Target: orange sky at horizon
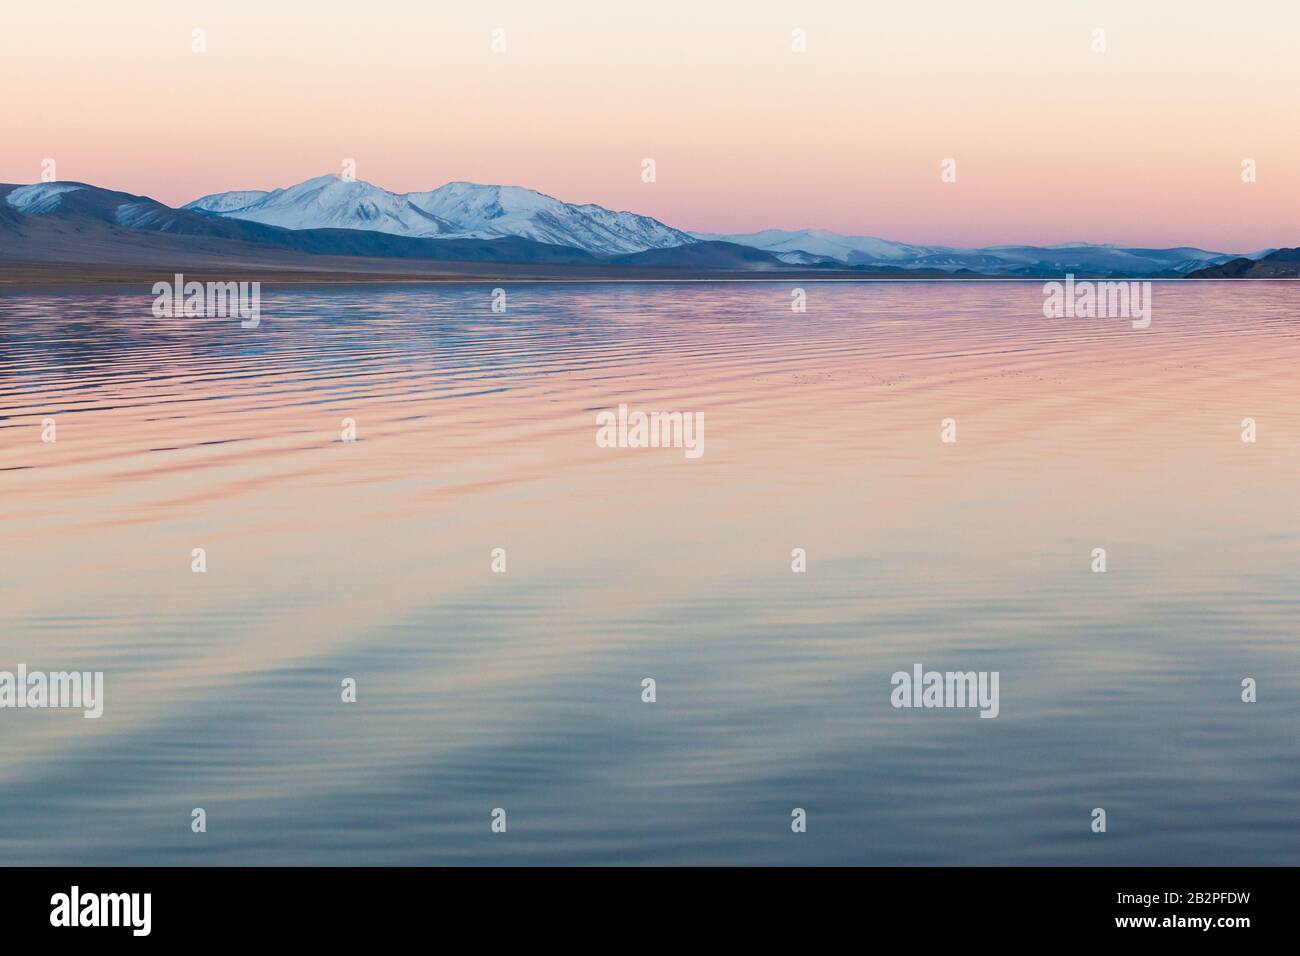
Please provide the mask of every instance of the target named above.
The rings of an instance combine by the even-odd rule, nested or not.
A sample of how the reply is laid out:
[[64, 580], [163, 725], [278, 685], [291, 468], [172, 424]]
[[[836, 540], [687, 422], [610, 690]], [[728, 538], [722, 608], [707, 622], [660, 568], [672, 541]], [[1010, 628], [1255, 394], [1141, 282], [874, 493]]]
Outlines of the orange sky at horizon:
[[[849, 2], [691, 4], [670, 0], [636, 8], [579, 0], [553, 3], [373, 1], [267, 5], [241, 0], [99, 4], [78, 0], [49, 9], [15, 8], [0, 39], [5, 147], [0, 153], [0, 182], [37, 182], [45, 159], [55, 160], [58, 177], [146, 195], [176, 206], [211, 191], [288, 186], [356, 160], [358, 178], [401, 193], [459, 180], [525, 185], [564, 199], [650, 214], [677, 228], [716, 232], [809, 228], [952, 246], [1083, 241], [1152, 246], [1192, 245], [1233, 253], [1300, 244], [1300, 59], [1294, 55], [1300, 4], [1256, 3], [1249, 17], [1226, 20], [1221, 4], [1201, 0], [1048, 4], [1015, 0], [980, 6], [951, 0], [899, 9]], [[642, 182], [642, 159], [655, 159], [657, 181]], [[941, 162], [956, 160], [956, 182], [941, 181]], [[806, 30], [807, 52], [791, 50], [795, 29]], [[1244, 160], [1256, 163], [1257, 182], [1242, 182]], [[205, 31], [206, 52], [192, 50], [195, 29]], [[493, 29], [504, 30], [505, 51], [492, 50]], [[1093, 52], [1095, 29], [1105, 30], [1105, 52]]]

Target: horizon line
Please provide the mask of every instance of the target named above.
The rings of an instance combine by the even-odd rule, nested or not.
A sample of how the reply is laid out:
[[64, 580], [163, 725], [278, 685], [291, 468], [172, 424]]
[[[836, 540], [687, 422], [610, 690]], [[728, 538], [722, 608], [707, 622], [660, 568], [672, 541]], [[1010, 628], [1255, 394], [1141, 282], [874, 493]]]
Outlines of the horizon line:
[[630, 209], [617, 209], [594, 202], [574, 202], [529, 186], [458, 179], [427, 189], [398, 192], [359, 177], [348, 179], [338, 173], [325, 172], [285, 186], [224, 189], [205, 193], [175, 207], [144, 192], [138, 193], [74, 179], [39, 180], [32, 183], [0, 184], [23, 188], [43, 185], [70, 184], [146, 198], [174, 210], [184, 210], [188, 205], [210, 197], [241, 192], [256, 192], [268, 195], [284, 191], [317, 179], [332, 178], [339, 182], [360, 184], [400, 197], [431, 192], [453, 185], [524, 190], [570, 206], [594, 206], [614, 213], [623, 213], [653, 220], [670, 229], [699, 239], [702, 234], [717, 238], [700, 240], [733, 242], [731, 236], [752, 236], [767, 232], [792, 233], [822, 233], [842, 239], [867, 239], [900, 245], [933, 248], [962, 252], [1012, 248], [1061, 249], [1088, 247], [1155, 250], [1187, 249], [1216, 254], [1252, 258], [1290, 246], [1268, 246], [1247, 251], [1208, 248], [1190, 244], [1168, 245], [1143, 245], [1075, 239], [1044, 243], [1021, 241], [1006, 241], [974, 246], [951, 245], [943, 242], [898, 240], [867, 233], [844, 233], [820, 226], [785, 227], [773, 226], [739, 232], [719, 232], [715, 230], [685, 228], [673, 225], [655, 216]]

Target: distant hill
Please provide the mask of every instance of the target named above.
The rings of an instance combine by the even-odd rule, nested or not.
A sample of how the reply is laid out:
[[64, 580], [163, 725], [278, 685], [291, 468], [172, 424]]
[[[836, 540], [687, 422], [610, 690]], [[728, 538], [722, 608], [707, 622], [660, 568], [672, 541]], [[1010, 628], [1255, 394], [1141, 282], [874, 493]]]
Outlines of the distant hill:
[[1096, 277], [1177, 277], [1192, 270], [1229, 261], [1234, 255], [1190, 247], [1150, 248], [1076, 242], [1050, 246], [1004, 245], [976, 248], [911, 245], [869, 236], [848, 236], [824, 230], [806, 229], [802, 230], [768, 230], [752, 233], [727, 235], [692, 233], [698, 239], [740, 243], [769, 251], [788, 264], [825, 264], [854, 267], [899, 268], [955, 273], [964, 270], [990, 276], [1029, 277], [1063, 276], [1068, 273]]
[[1300, 278], [1300, 247], [1287, 249], [1279, 249], [1257, 259], [1236, 258], [1221, 264], [1193, 271], [1186, 276], [1190, 279], [1256, 278]]
[[614, 264], [686, 268], [722, 268], [777, 270], [787, 269], [786, 264], [772, 254], [752, 247], [729, 242], [715, 241], [701, 241], [675, 247], [652, 249], [630, 254], [610, 257], [606, 260]]

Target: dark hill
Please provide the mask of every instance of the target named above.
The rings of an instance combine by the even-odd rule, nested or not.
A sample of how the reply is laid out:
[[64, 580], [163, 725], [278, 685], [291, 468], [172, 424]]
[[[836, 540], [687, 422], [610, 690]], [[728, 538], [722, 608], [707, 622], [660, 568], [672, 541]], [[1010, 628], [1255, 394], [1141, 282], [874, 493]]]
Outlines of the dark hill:
[[1245, 258], [1235, 258], [1219, 265], [1193, 271], [1186, 276], [1190, 279], [1256, 278], [1300, 278], [1300, 247], [1277, 250], [1256, 260]]

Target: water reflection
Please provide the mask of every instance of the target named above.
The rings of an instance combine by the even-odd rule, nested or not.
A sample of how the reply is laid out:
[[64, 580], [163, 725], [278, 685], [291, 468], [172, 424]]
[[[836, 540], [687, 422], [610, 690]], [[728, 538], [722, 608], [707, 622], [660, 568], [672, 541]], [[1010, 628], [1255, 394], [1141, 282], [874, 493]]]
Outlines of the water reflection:
[[[808, 313], [792, 314], [785, 285], [512, 285], [506, 314], [492, 313], [489, 286], [264, 288], [261, 327], [243, 331], [236, 320], [152, 318], [148, 289], [0, 298], [0, 666], [105, 671], [105, 713], [98, 721], [65, 711], [0, 711], [0, 855], [11, 863], [1294, 863], [1297, 856], [1297, 558], [1296, 293], [1290, 284], [1157, 284], [1150, 330], [1111, 320], [1045, 321], [1037, 284], [810, 284]], [[1001, 715], [892, 709], [889, 675], [913, 666], [1001, 672]], [[705, 413], [708, 453], [597, 448], [594, 412], [619, 405]], [[1260, 703], [1240, 703], [1240, 679], [1259, 679]], [[1110, 832], [1090, 834], [1090, 810], [1107, 808]], [[790, 833], [790, 808], [808, 809], [808, 833]], [[209, 833], [190, 833], [190, 809], [207, 809]], [[508, 809], [508, 834], [489, 832], [492, 808]], [[1107, 548], [1109, 573], [1090, 574], [1090, 552]], [[1259, 442], [1240, 442], [1242, 417], [1258, 420]], [[340, 702], [340, 679], [357, 679], [357, 704]], [[808, 573], [790, 573], [792, 548], [807, 549]], [[957, 420], [957, 444], [938, 441], [945, 417]], [[657, 679], [657, 703], [640, 702], [644, 676]], [[189, 571], [196, 547], [207, 550], [207, 574]], [[508, 573], [492, 574], [490, 552], [508, 553]], [[343, 419], [355, 420], [360, 441], [340, 441]], [[56, 421], [57, 443], [40, 441], [44, 418]]]

